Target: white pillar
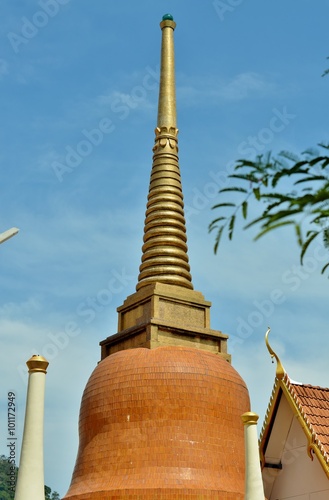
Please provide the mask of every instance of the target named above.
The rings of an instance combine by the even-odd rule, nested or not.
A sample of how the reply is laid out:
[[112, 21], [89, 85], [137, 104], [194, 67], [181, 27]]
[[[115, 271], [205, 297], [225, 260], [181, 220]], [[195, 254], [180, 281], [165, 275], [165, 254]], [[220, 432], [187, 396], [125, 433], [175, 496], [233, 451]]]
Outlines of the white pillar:
[[26, 363], [29, 370], [25, 419], [21, 452], [15, 495], [15, 500], [45, 500], [44, 485], [43, 437], [44, 415], [44, 399], [46, 370], [49, 364], [46, 359], [38, 355], [34, 355]]
[[246, 469], [245, 480], [245, 500], [265, 500], [264, 491], [261, 472], [258, 442], [257, 431], [257, 427], [258, 415], [251, 412], [247, 412], [242, 415], [242, 420], [244, 425], [245, 445], [245, 465]]

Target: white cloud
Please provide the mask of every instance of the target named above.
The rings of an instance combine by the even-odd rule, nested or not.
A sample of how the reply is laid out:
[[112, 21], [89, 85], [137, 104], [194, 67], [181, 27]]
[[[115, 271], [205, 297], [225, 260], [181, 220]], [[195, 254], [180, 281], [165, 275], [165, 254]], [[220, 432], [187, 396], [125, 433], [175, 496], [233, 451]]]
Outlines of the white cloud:
[[188, 78], [185, 76], [179, 76], [177, 88], [177, 97], [180, 104], [184, 104], [189, 106], [206, 104], [213, 105], [228, 101], [238, 101], [250, 98], [261, 98], [274, 95], [279, 92], [277, 84], [266, 77], [260, 74], [252, 72], [241, 73], [230, 79], [226, 79], [211, 77]]
[[3, 304], [0, 308], [0, 317], [14, 317], [16, 318], [30, 314], [30, 313], [42, 310], [42, 305], [40, 301], [37, 297], [31, 297], [26, 300], [20, 303], [10, 302]]
[[234, 100], [239, 100], [247, 98], [253, 96], [261, 97], [265, 95], [272, 94], [276, 87], [274, 83], [267, 81], [263, 76], [253, 72], [248, 72], [239, 74], [234, 78], [230, 81], [224, 84], [219, 94], [225, 99]]
[[117, 90], [109, 90], [96, 98], [96, 105], [92, 108], [99, 109], [104, 114], [105, 112], [114, 119], [125, 120], [132, 113], [137, 111], [149, 114], [150, 111], [154, 111], [156, 108], [156, 101], [154, 92], [143, 88], [142, 86], [136, 86], [131, 88], [130, 92], [126, 92]]

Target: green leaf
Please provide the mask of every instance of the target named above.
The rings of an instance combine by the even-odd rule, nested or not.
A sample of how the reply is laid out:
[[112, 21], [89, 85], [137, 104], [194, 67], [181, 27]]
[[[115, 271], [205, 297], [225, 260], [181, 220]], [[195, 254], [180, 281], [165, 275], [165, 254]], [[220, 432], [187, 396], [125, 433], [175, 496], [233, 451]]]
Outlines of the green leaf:
[[328, 159], [329, 158], [325, 156], [323, 157], [317, 157], [312, 160], [309, 161], [309, 165], [312, 166], [313, 166], [321, 161], [327, 161]]
[[231, 191], [247, 193], [247, 190], [245, 188], [237, 187], [231, 187], [227, 188], [224, 188], [219, 191], [220, 192], [226, 192]]
[[329, 227], [326, 227], [323, 231], [323, 240], [325, 248], [329, 248]]
[[237, 216], [233, 215], [232, 216], [230, 220], [229, 227], [229, 239], [232, 240], [234, 227], [235, 223], [235, 217]]
[[296, 223], [295, 228], [297, 239], [299, 246], [302, 246], [303, 244], [301, 229], [300, 225]]
[[272, 222], [288, 217], [295, 215], [301, 212], [301, 209], [299, 208], [294, 209], [290, 208], [289, 210], [289, 208], [285, 210], [281, 210], [276, 213], [272, 214], [268, 216], [269, 220], [269, 224], [272, 224]]
[[324, 273], [329, 266], [329, 262], [322, 268], [321, 273], [321, 274], [325, 274]]
[[212, 226], [213, 225], [219, 221], [222, 220], [227, 219], [227, 217], [223, 216], [221, 216], [217, 218], [212, 221], [210, 225]]
[[260, 190], [257, 186], [257, 188], [254, 188], [253, 191], [255, 198], [259, 201], [261, 197], [260, 194]]
[[243, 218], [246, 219], [247, 217], [247, 213], [248, 205], [247, 201], [244, 201], [242, 204], [242, 210]]
[[301, 183], [314, 181], [321, 180], [326, 180], [326, 177], [321, 175], [316, 176], [314, 175], [315, 176], [306, 177], [302, 179], [298, 180], [294, 183], [296, 185]]
[[217, 204], [212, 207], [212, 209], [214, 209], [222, 207], [235, 207], [235, 204], [233, 203], [219, 203], [221, 204]]
[[257, 168], [256, 162], [241, 159], [237, 161], [239, 162], [238, 163], [235, 167], [235, 169], [238, 169], [246, 166], [249, 167]]
[[248, 229], [258, 223], [263, 221], [265, 221], [263, 220], [267, 218], [265, 217], [264, 216], [263, 214], [262, 216], [257, 218], [253, 220], [245, 226], [244, 225], [244, 229]]
[[[301, 167], [309, 163], [308, 162], [307, 160], [302, 160], [304, 161], [298, 161], [300, 162], [296, 163], [296, 167], [300, 168]], [[304, 153], [306, 153], [305, 151]]]
[[311, 234], [310, 235], [306, 240], [302, 246], [301, 252], [300, 259], [301, 264], [303, 264], [303, 259], [307, 249], [312, 241], [318, 236], [319, 232], [320, 231], [311, 231], [307, 234]]
[[295, 224], [296, 223], [292, 220], [288, 220], [290, 221], [283, 221], [276, 224], [274, 224], [263, 229], [254, 239], [255, 241], [257, 240], [265, 234], [270, 231], [277, 228], [282, 226]]
[[216, 254], [217, 252], [218, 246], [220, 242], [224, 227], [225, 226], [221, 226], [218, 231], [216, 237], [214, 247], [214, 253]]
[[228, 218], [226, 217], [219, 217], [217, 218], [210, 223], [208, 227], [208, 232], [210, 232], [214, 229], [218, 227], [217, 225], [217, 221], [218, 222], [222, 220], [226, 220]]

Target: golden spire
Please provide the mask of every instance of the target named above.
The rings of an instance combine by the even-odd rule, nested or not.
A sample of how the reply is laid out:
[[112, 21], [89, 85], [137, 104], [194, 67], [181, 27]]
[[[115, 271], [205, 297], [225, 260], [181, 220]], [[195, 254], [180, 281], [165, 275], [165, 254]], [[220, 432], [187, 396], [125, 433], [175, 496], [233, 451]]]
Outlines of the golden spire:
[[162, 32], [161, 60], [160, 81], [157, 126], [158, 128], [165, 127], [171, 127], [176, 128], [176, 104], [175, 81], [174, 41], [173, 33], [176, 25], [171, 15], [169, 14], [164, 16], [160, 25]]
[[155, 131], [155, 141], [153, 162], [149, 190], [144, 231], [144, 244], [142, 248], [142, 262], [138, 279], [137, 290], [152, 283], [158, 282], [181, 286], [186, 288], [193, 289], [190, 267], [188, 261], [183, 197], [178, 159], [178, 147], [176, 121], [176, 105], [174, 59], [174, 39], [173, 34], [176, 24], [170, 14], [165, 14], [160, 25], [162, 32], [161, 63], [157, 127]]

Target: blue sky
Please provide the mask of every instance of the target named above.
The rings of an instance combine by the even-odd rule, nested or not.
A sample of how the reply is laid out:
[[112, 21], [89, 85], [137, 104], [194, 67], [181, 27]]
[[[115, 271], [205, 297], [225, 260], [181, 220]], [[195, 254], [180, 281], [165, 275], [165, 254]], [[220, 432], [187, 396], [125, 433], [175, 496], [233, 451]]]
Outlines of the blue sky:
[[[15, 391], [18, 405], [17, 434], [22, 437], [26, 389], [25, 361], [36, 351], [50, 360], [47, 378], [45, 424], [45, 483], [64, 495], [69, 485], [78, 445], [78, 413], [83, 389], [100, 356], [99, 342], [117, 330], [117, 307], [135, 290], [140, 262], [144, 216], [151, 164], [157, 106], [157, 90], [161, 32], [158, 24], [163, 14], [171, 11], [175, 19], [176, 72], [180, 162], [185, 199], [190, 261], [194, 287], [212, 302], [212, 328], [229, 333], [233, 365], [248, 383], [253, 410], [263, 419], [275, 375], [263, 339], [268, 323], [272, 329], [272, 340], [290, 376], [297, 381], [328, 386], [328, 280], [319, 274], [325, 258], [321, 243], [312, 245], [304, 270], [299, 268], [299, 252], [293, 235], [284, 230], [254, 243], [252, 233], [238, 231], [232, 243], [224, 240], [216, 257], [213, 253], [214, 236], [206, 231], [213, 216], [212, 205], [218, 202], [217, 191], [226, 184], [233, 162], [242, 156], [252, 158], [261, 152], [288, 150], [298, 153], [328, 138], [326, 98], [329, 80], [320, 76], [327, 67], [329, 51], [327, 32], [329, 5], [324, 1], [265, 2], [258, 0], [127, 2], [72, 0], [5, 0], [0, 7], [1, 154], [0, 232], [17, 225], [21, 233], [0, 246], [1, 291], [0, 318], [2, 364], [1, 370], [0, 426], [5, 437], [7, 390]], [[1, 439], [0, 452], [6, 454], [5, 439]]]

